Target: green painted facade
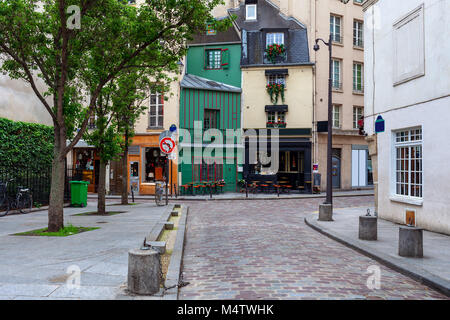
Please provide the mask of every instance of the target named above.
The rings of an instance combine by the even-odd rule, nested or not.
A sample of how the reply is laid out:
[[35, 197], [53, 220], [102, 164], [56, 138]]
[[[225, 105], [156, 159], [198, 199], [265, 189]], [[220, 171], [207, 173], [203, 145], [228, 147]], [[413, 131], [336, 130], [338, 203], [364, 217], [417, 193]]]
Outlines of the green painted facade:
[[[230, 85], [240, 88], [242, 79], [240, 66], [241, 48], [241, 44], [226, 44], [222, 45], [193, 46], [189, 48], [187, 56], [187, 73]], [[224, 62], [228, 62], [228, 67], [217, 70], [209, 70], [205, 68], [206, 54], [206, 50], [219, 49], [228, 51], [224, 60]]]
[[[180, 128], [189, 130], [191, 137], [190, 147], [188, 141], [179, 140], [182, 147], [180, 151], [180, 159], [190, 151], [191, 164], [180, 163], [179, 168], [181, 175], [181, 186], [192, 182], [213, 181], [224, 180], [226, 184], [224, 191], [234, 192], [238, 190], [237, 183], [242, 174], [238, 173], [236, 139], [233, 144], [227, 144], [227, 141], [220, 142], [216, 140], [215, 142], [224, 145], [221, 149], [223, 156], [223, 164], [200, 164], [198, 158], [196, 165], [194, 157], [194, 132], [194, 121], [200, 122], [203, 128], [205, 124], [205, 115], [209, 114], [209, 119], [213, 113], [215, 120], [215, 127], [222, 133], [225, 141], [225, 130], [242, 128], [241, 119], [241, 93], [237, 92], [219, 91], [200, 89], [182, 88], [181, 92], [179, 114], [180, 112]], [[225, 45], [201, 46], [190, 47], [187, 56], [187, 74], [193, 75], [225, 84], [240, 88], [241, 84], [240, 56], [241, 50], [240, 45]], [[219, 49], [226, 52], [226, 57], [222, 57], [222, 63], [227, 64], [219, 69], [207, 70], [205, 51], [209, 49]], [[210, 141], [204, 140], [202, 144], [203, 152]], [[219, 155], [212, 153], [212, 158]], [[232, 145], [227, 154], [227, 148]]]

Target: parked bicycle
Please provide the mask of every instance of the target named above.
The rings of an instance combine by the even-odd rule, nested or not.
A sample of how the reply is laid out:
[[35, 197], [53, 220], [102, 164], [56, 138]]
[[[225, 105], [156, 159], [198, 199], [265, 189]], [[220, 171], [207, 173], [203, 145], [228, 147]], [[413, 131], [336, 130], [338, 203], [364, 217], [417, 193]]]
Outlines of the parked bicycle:
[[159, 206], [164, 206], [165, 204], [164, 196], [165, 182], [158, 182], [160, 181], [156, 182], [155, 195], [155, 201], [158, 207]]
[[14, 181], [10, 180], [4, 183], [0, 181], [0, 217], [8, 214], [10, 210], [19, 210], [22, 214], [26, 214], [31, 212], [33, 204], [32, 196], [30, 188], [25, 188], [21, 186], [17, 187], [17, 192], [14, 198], [8, 195], [8, 184]]

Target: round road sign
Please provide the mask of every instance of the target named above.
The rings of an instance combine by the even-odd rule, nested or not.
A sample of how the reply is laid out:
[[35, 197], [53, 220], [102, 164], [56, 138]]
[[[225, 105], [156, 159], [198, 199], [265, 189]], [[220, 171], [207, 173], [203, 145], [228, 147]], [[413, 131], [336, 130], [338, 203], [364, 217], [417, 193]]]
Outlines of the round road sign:
[[169, 154], [173, 152], [174, 150], [176, 145], [174, 141], [171, 137], [164, 137], [160, 142], [160, 147], [161, 151], [167, 154]]

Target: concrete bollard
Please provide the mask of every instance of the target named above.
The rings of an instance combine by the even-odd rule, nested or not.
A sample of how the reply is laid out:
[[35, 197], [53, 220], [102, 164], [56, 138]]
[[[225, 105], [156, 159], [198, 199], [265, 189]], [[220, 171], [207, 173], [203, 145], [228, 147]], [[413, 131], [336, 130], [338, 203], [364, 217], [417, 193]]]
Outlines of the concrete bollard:
[[135, 249], [130, 251], [129, 250], [128, 271], [128, 290], [134, 294], [145, 295], [152, 295], [159, 292], [160, 288], [160, 273], [161, 267], [160, 254], [156, 251], [152, 249], [148, 250]]
[[359, 219], [359, 239], [364, 240], [374, 241], [377, 240], [377, 217], [371, 216], [360, 216]]
[[319, 208], [319, 221], [333, 221], [332, 217], [333, 215], [333, 208], [332, 204], [321, 204]]
[[414, 227], [402, 226], [399, 229], [399, 255], [405, 257], [410, 257], [423, 258], [423, 229], [418, 228]]

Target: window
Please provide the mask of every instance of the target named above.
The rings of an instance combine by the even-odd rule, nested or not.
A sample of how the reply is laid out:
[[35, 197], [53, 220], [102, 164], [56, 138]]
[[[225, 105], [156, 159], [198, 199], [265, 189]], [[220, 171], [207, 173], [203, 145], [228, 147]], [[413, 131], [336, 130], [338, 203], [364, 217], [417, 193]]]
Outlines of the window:
[[205, 50], [205, 57], [206, 59], [205, 64], [205, 68], [208, 69], [221, 69], [222, 65], [222, 50], [220, 49], [213, 49], [209, 50]]
[[269, 75], [267, 78], [267, 84], [269, 85], [276, 84], [281, 84], [285, 86], [286, 89], [286, 79], [285, 75], [275, 74], [273, 75]]
[[251, 4], [253, 5], [246, 5], [246, 20], [256, 20], [257, 18], [257, 5], [255, 4]]
[[364, 118], [364, 108], [362, 107], [353, 107], [353, 129], [359, 129], [358, 122], [363, 116]]
[[164, 179], [166, 172], [166, 156], [161, 153], [159, 148], [145, 148], [145, 175], [143, 178], [143, 183], [153, 183], [156, 181], [161, 181]]
[[354, 2], [358, 4], [363, 4], [361, 3], [365, 0], [354, 0]]
[[94, 129], [98, 126], [96, 126], [97, 116], [94, 114], [90, 116], [88, 122], [88, 129]]
[[219, 121], [218, 122], [219, 116], [219, 110], [205, 109], [204, 112], [204, 130], [213, 129], [211, 128], [218, 129]]
[[404, 131], [395, 132], [395, 146], [396, 172], [395, 181], [396, 187], [395, 191], [397, 195], [410, 197], [423, 198], [423, 172], [422, 161], [423, 157], [422, 138], [422, 128], [417, 128]]
[[164, 115], [164, 99], [163, 94], [157, 93], [150, 95], [150, 100], [149, 121], [149, 128], [162, 128], [164, 125], [163, 121]]
[[286, 123], [286, 116], [285, 112], [267, 112], [267, 123], [269, 126], [269, 127], [273, 126], [274, 127], [278, 125], [280, 125], [284, 127]]
[[360, 63], [354, 63], [353, 66], [353, 92], [358, 93], [362, 93], [364, 92], [363, 81], [363, 65]]
[[267, 33], [266, 38], [266, 46], [273, 45], [273, 44], [284, 45], [284, 33]]
[[340, 123], [340, 112], [341, 106], [339, 105], [333, 105], [333, 111], [332, 116], [333, 116], [332, 120], [332, 124], [334, 128], [340, 128], [341, 124]]
[[393, 64], [394, 68], [394, 86], [403, 83], [425, 75], [425, 52], [424, 29], [424, 6], [423, 4], [411, 13], [394, 24], [393, 36], [394, 56]]
[[333, 89], [340, 90], [342, 90], [341, 75], [341, 61], [339, 60], [332, 60], [332, 85]]
[[280, 150], [279, 167], [279, 172], [282, 173], [303, 173], [304, 171], [304, 152], [281, 151]]
[[333, 15], [331, 15], [330, 18], [330, 32], [332, 37], [332, 41], [339, 43], [342, 43], [341, 26], [341, 17]]
[[363, 22], [356, 20], [354, 20], [353, 27], [353, 45], [357, 47], [362, 48], [364, 47], [363, 40]]
[[218, 164], [216, 163], [208, 164], [204, 162], [201, 164], [194, 164], [193, 167], [193, 181], [215, 181], [222, 180], [223, 178], [223, 164]]

